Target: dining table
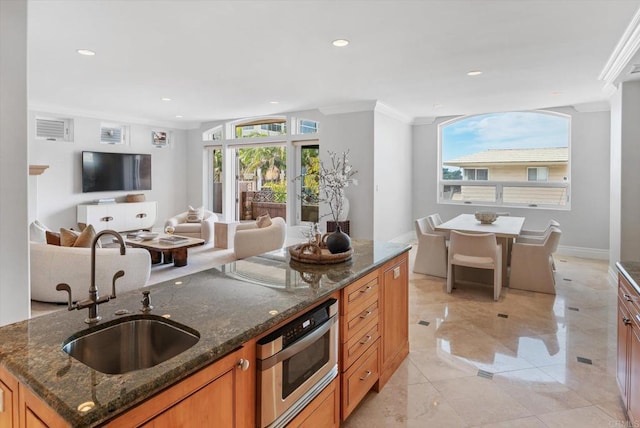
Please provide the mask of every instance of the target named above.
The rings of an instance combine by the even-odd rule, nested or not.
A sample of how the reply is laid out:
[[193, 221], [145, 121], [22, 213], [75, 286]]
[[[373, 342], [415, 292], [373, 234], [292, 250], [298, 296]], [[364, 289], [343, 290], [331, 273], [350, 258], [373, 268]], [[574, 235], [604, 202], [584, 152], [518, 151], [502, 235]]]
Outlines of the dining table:
[[525, 219], [524, 217], [508, 216], [498, 216], [494, 222], [490, 224], [485, 224], [476, 219], [474, 214], [461, 214], [452, 219], [442, 223], [434, 228], [437, 231], [451, 231], [453, 230], [468, 233], [494, 233], [498, 242], [502, 247], [502, 278], [503, 286], [508, 286], [508, 262], [513, 241], [516, 238], [520, 235]]

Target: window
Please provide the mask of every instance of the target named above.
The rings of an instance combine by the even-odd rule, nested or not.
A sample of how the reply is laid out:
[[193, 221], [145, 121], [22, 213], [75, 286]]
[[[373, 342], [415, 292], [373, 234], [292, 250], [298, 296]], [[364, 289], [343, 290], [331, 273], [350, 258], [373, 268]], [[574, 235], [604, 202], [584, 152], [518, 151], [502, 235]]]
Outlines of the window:
[[527, 170], [527, 177], [528, 181], [547, 181], [548, 173], [548, 168], [546, 167], [528, 167]]
[[203, 141], [213, 141], [222, 140], [223, 136], [223, 129], [222, 125], [219, 125], [215, 127], [210, 129], [203, 132], [203, 136], [202, 137]]
[[488, 180], [488, 169], [473, 169], [465, 168], [464, 171], [464, 179], [467, 180], [484, 180], [484, 181]]
[[304, 119], [300, 119], [298, 133], [301, 134], [310, 134], [317, 133], [318, 131], [318, 122], [310, 120]]
[[235, 124], [235, 138], [253, 138], [268, 137], [282, 135], [287, 133], [286, 118], [264, 118], [253, 121]]
[[486, 114], [459, 118], [439, 125], [439, 159], [441, 172], [438, 178], [438, 203], [541, 207], [569, 209], [570, 192], [570, 116], [553, 112], [531, 111]]
[[300, 151], [300, 182], [301, 186], [300, 197], [300, 219], [304, 222], [313, 222], [315, 223], [319, 221], [319, 209], [320, 189], [318, 176], [320, 164], [319, 151], [319, 144], [310, 144], [301, 146]]

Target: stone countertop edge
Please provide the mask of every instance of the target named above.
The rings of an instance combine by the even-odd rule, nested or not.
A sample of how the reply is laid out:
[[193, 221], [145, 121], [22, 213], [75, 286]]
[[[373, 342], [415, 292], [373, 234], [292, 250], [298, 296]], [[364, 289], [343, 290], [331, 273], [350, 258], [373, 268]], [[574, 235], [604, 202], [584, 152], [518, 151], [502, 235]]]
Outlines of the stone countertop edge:
[[638, 285], [640, 282], [640, 262], [618, 261], [620, 262], [616, 262], [616, 266], [621, 274], [625, 277], [634, 288], [637, 293], [640, 294], [640, 286]]
[[[124, 316], [140, 315], [141, 290], [126, 293], [98, 307], [103, 320], [92, 328], [83, 322], [87, 311], [65, 310], [0, 327], [0, 363], [73, 427], [94, 427], [105, 423], [197, 371], [211, 364], [276, 325], [326, 298], [331, 294], [409, 250], [411, 245], [353, 239], [354, 254], [351, 261], [335, 265], [310, 265], [309, 269], [318, 280], [314, 287], [306, 284], [299, 264], [291, 265], [287, 249], [279, 250], [188, 275], [144, 288], [151, 291], [152, 316], [170, 315], [169, 320], [197, 330], [201, 336], [197, 344], [182, 353], [153, 367], [118, 375], [109, 375], [98, 372], [67, 355], [61, 348], [66, 339], [86, 330], [95, 330], [116, 322], [123, 317], [114, 314], [116, 310], [126, 309], [130, 313]], [[265, 272], [288, 278], [289, 283], [275, 281], [271, 286], [265, 286]], [[89, 412], [81, 413], [75, 408], [86, 401], [92, 401], [97, 405]]]

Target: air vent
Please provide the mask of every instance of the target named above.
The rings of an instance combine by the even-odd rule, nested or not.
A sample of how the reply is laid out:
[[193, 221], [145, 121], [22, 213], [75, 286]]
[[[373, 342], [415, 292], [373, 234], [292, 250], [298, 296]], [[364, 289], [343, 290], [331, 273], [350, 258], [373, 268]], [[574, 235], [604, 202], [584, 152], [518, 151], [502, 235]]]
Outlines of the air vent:
[[40, 118], [36, 118], [36, 138], [51, 141], [71, 141], [71, 130], [73, 121], [69, 119]]
[[124, 144], [126, 140], [126, 134], [124, 126], [102, 124], [100, 130], [100, 142], [104, 144]]

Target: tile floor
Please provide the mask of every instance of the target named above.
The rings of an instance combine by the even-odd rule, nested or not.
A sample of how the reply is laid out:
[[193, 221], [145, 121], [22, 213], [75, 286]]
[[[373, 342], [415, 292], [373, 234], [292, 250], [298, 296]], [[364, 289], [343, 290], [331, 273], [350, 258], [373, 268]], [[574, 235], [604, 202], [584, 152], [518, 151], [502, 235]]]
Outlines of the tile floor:
[[403, 427], [598, 427], [627, 427], [615, 378], [616, 360], [616, 290], [607, 281], [607, 262], [556, 256], [557, 296], [507, 289], [503, 289], [501, 299], [494, 303], [491, 287], [459, 285], [450, 296], [445, 291], [445, 280], [414, 273], [410, 275], [410, 355], [380, 393], [370, 392], [342, 427], [348, 428]]

